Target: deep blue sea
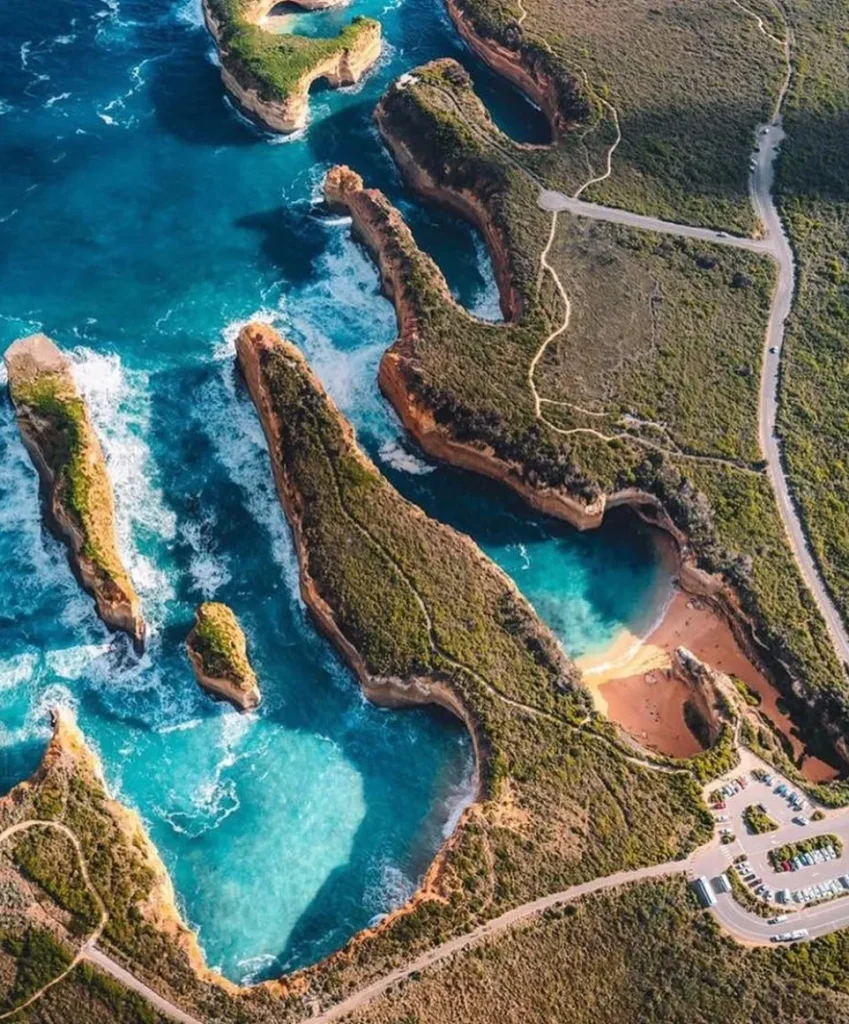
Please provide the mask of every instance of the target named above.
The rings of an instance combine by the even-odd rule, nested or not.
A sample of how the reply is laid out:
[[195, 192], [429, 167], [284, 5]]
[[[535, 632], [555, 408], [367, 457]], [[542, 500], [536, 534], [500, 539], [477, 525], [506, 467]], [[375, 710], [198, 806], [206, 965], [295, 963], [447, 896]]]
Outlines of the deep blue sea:
[[[365, 704], [353, 679], [313, 628], [298, 597], [296, 565], [256, 416], [233, 372], [233, 341], [241, 322], [260, 315], [299, 343], [377, 462], [399, 489], [432, 514], [467, 531], [511, 574], [573, 655], [597, 648], [649, 614], [662, 574], [651, 538], [624, 515], [589, 536], [534, 515], [495, 485], [428, 463], [407, 439], [376, 389], [376, 364], [395, 334], [394, 311], [380, 295], [372, 262], [349, 240], [348, 224], [313, 215], [322, 174], [333, 162], [348, 162], [402, 206], [419, 241], [442, 265], [459, 300], [484, 317], [498, 317], [497, 294], [482, 241], [469, 227], [406, 198], [370, 122], [374, 103], [391, 78], [427, 59], [451, 54], [467, 64], [501, 125], [519, 139], [545, 139], [541, 115], [463, 51], [437, 0], [357, 0], [343, 11], [302, 16], [293, 29], [321, 33], [359, 11], [380, 17], [386, 38], [381, 64], [359, 88], [314, 94], [309, 129], [290, 140], [268, 138], [237, 115], [224, 98], [212, 47], [194, 0], [31, 0], [0, 5], [0, 346], [40, 329], [70, 351], [103, 442], [115, 487], [120, 544], [151, 625], [151, 643], [140, 661], [104, 630], [70, 574], [62, 549], [42, 530], [35, 474], [19, 441], [5, 388], [0, 388], [0, 793], [31, 772], [45, 747], [50, 705], [72, 705], [116, 795], [139, 810], [171, 873], [183, 911], [212, 964], [233, 980], [249, 981], [312, 962], [409, 896], [470, 794], [471, 756], [464, 732], [448, 715], [429, 711], [387, 712]], [[259, 712], [243, 717], [197, 690], [182, 648], [196, 603], [212, 596], [231, 604], [245, 627], [265, 698]]]

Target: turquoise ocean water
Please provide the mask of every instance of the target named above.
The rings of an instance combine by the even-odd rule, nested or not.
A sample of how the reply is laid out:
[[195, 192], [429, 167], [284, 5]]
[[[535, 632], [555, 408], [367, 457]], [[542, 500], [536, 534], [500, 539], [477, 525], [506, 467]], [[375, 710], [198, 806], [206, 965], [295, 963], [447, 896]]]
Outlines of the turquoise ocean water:
[[[153, 637], [141, 661], [104, 630], [71, 576], [62, 550], [41, 528], [34, 473], [21, 446], [4, 387], [0, 396], [0, 793], [33, 771], [48, 736], [47, 708], [56, 703], [72, 705], [118, 797], [139, 810], [174, 879], [180, 903], [213, 965], [237, 981], [257, 979], [314, 961], [409, 895], [470, 794], [470, 747], [460, 727], [444, 713], [380, 711], [363, 702], [353, 679], [314, 631], [298, 599], [296, 566], [256, 417], [232, 371], [232, 343], [240, 323], [259, 314], [298, 342], [382, 469], [402, 491], [432, 514], [469, 532], [512, 574], [573, 655], [602, 646], [623, 626], [644, 616], [661, 574], [650, 538], [621, 516], [586, 536], [533, 515], [499, 488], [426, 462], [404, 435], [375, 388], [378, 357], [394, 336], [393, 309], [378, 295], [376, 273], [341, 221], [324, 221], [312, 212], [323, 171], [334, 162], [347, 162], [400, 203], [422, 245], [439, 261], [459, 299], [483, 316], [498, 317], [497, 297], [484, 248], [471, 228], [406, 198], [369, 121], [375, 100], [394, 76], [427, 59], [451, 54], [466, 63], [505, 130], [530, 141], [546, 138], [541, 116], [464, 52], [436, 0], [357, 0], [343, 11], [301, 17], [294, 30], [322, 33], [358, 11], [380, 17], [387, 42], [380, 65], [360, 88], [314, 94], [310, 129], [292, 140], [269, 139], [240, 118], [225, 101], [197, 3], [168, 0], [34, 0], [0, 6], [0, 346], [39, 329], [73, 352], [79, 382], [101, 433], [116, 491], [120, 544], [144, 604]], [[196, 603], [212, 596], [230, 603], [244, 624], [266, 699], [258, 713], [244, 717], [198, 692], [181, 648]]]

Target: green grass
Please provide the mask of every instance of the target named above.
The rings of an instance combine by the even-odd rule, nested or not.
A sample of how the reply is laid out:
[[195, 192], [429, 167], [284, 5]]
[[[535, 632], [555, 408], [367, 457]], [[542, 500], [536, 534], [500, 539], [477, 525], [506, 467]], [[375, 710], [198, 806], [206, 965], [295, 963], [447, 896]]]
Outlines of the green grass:
[[[536, 186], [519, 173], [500, 149], [487, 143], [487, 115], [472, 92], [468, 77], [451, 62], [438, 62], [416, 72], [422, 79], [414, 88], [388, 91], [377, 118], [385, 135], [402, 143], [442, 189], [455, 193], [481, 183], [480, 199], [507, 255], [501, 293], [512, 284], [524, 299], [522, 319], [504, 326], [479, 323], [452, 302], [439, 272], [391, 217], [388, 203], [380, 211], [393, 261], [403, 268], [404, 301], [416, 311], [417, 326], [395, 345], [406, 387], [455, 440], [490, 449], [530, 485], [558, 489], [587, 503], [628, 487], [659, 497], [675, 524], [687, 534], [699, 566], [725, 578], [740, 600], [728, 609], [758, 641], [755, 646], [806, 738], [829, 760], [828, 741], [849, 728], [849, 690], [822, 620], [794, 562], [758, 452], [756, 414], [761, 347], [773, 277], [771, 265], [753, 256], [561, 216], [550, 257], [574, 302], [569, 327], [545, 353], [534, 373], [544, 419], [536, 419], [526, 374], [546, 334], [562, 321], [563, 305], [547, 274], [538, 290], [536, 269], [551, 220], [536, 207]], [[446, 96], [453, 96], [468, 122], [482, 126], [466, 146], [462, 132], [445, 127], [461, 120]]]
[[243, 87], [255, 90], [263, 101], [283, 101], [301, 88], [304, 78], [320, 63], [346, 50], [355, 50], [364, 38], [380, 27], [373, 19], [357, 16], [334, 37], [309, 37], [291, 33], [275, 34], [245, 19], [245, 4], [236, 0], [210, 0], [210, 10], [221, 27], [222, 61]]
[[188, 641], [191, 648], [199, 657], [205, 674], [217, 678], [225, 678], [247, 691], [256, 685], [256, 678], [247, 656], [245, 638], [237, 619], [229, 606], [216, 602], [205, 602], [197, 608], [194, 627]]
[[70, 933], [80, 936], [87, 936], [94, 930], [100, 919], [98, 905], [82, 874], [76, 851], [67, 836], [53, 829], [32, 828], [17, 837], [12, 852], [12, 860], [24, 876], [38, 885], [60, 906], [72, 914], [69, 926]]
[[0, 1012], [12, 1010], [23, 1003], [40, 988], [61, 974], [71, 962], [72, 957], [67, 948], [57, 940], [51, 932], [43, 928], [32, 926], [21, 935], [0, 933], [0, 949], [16, 961], [16, 971], [13, 983], [0, 1002]]
[[787, 844], [769, 851], [768, 856], [770, 863], [777, 868], [785, 861], [791, 860], [800, 854], [832, 846], [839, 856], [843, 853], [843, 842], [839, 837], [833, 834], [823, 834], [809, 839]]
[[126, 574], [115, 550], [111, 518], [105, 515], [104, 494], [110, 509], [109, 485], [101, 457], [93, 467], [90, 462], [92, 447], [98, 443], [88, 418], [84, 402], [64, 374], [44, 373], [25, 383], [12, 383], [11, 392], [16, 407], [32, 427], [46, 461], [57, 480], [56, 489], [62, 505], [79, 525], [84, 540], [81, 554], [104, 573], [117, 579], [126, 579]]
[[846, 26], [849, 21], [849, 4], [844, 0], [795, 0], [791, 8], [794, 37], [794, 77], [786, 108], [785, 127], [787, 134], [779, 167], [778, 195], [798, 264], [797, 297], [788, 325], [784, 354], [779, 423], [792, 490], [800, 507], [808, 536], [820, 567], [845, 621], [849, 626], [849, 465], [846, 440], [849, 433], [849, 196], [846, 155], [849, 150], [849, 72], [846, 60]]
[[487, 940], [402, 983], [351, 1016], [353, 1024], [486, 1024], [493, 1019], [509, 1021], [569, 1021], [575, 1024], [750, 1024], [845, 1024], [849, 1017], [846, 999], [828, 987], [846, 990], [849, 978], [844, 957], [849, 934], [840, 931], [838, 941], [820, 940], [786, 949], [744, 949], [721, 934], [708, 912], [697, 910], [682, 878], [620, 889], [556, 909]]
[[[456, 837], [440, 883], [449, 902], [426, 902], [368, 943], [351, 947], [342, 958], [316, 970], [313, 983], [324, 994], [348, 991], [374, 974], [375, 962], [390, 963], [517, 903], [618, 869], [681, 856], [710, 835], [712, 824], [692, 775], [649, 771], [627, 761], [614, 742], [576, 723], [588, 707], [586, 694], [574, 688], [571, 671], [548, 633], [503, 575], [468, 540], [432, 520], [400, 496], [359, 453], [346, 426], [294, 348], [275, 340], [268, 330], [260, 354], [261, 375], [279, 443], [272, 452], [298, 508], [306, 570], [346, 639], [361, 653], [379, 692], [381, 677], [437, 679], [449, 688], [467, 711], [482, 746], [484, 806]], [[507, 702], [522, 701], [528, 712]]]
[[614, 0], [601, 6], [589, 0], [571, 2], [566, 16], [557, 0], [527, 0], [527, 17], [517, 29], [520, 8], [516, 0], [458, 0], [457, 5], [480, 35], [494, 39], [519, 55], [523, 64], [552, 80], [567, 129], [552, 148], [524, 154], [523, 158], [549, 185], [571, 193], [591, 176], [604, 172], [607, 150], [615, 138], [611, 114], [601, 103], [605, 98], [617, 108], [623, 138], [614, 156], [614, 175], [586, 192], [585, 198], [665, 217], [749, 233], [756, 226], [748, 202], [747, 173], [755, 126], [766, 119], [782, 78], [781, 51], [758, 31], [755, 21], [728, 0], [660, 0], [649, 5], [639, 0]]
[[779, 826], [777, 823], [758, 807], [754, 805], [750, 805], [745, 808], [742, 815], [744, 823], [751, 834], [762, 834], [777, 830]]

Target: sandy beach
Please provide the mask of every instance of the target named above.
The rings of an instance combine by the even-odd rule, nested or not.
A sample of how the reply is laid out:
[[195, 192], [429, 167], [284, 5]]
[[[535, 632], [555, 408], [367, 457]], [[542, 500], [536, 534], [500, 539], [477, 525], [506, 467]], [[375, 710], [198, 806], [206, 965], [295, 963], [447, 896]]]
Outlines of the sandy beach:
[[[686, 684], [668, 676], [674, 650], [684, 645], [699, 658], [716, 669], [742, 680], [762, 698], [760, 709], [788, 738], [797, 757], [804, 752], [804, 746], [794, 734], [792, 720], [778, 708], [778, 693], [768, 680], [749, 660], [738, 645], [728, 624], [700, 600], [678, 590], [673, 595], [660, 619], [643, 639], [626, 630], [603, 652], [579, 659], [578, 664], [598, 709], [620, 725], [641, 742], [670, 756], [687, 757], [702, 749], [684, 721], [683, 708], [689, 692]], [[835, 769], [816, 758], [807, 757], [803, 766], [804, 775], [813, 781], [836, 777]]]

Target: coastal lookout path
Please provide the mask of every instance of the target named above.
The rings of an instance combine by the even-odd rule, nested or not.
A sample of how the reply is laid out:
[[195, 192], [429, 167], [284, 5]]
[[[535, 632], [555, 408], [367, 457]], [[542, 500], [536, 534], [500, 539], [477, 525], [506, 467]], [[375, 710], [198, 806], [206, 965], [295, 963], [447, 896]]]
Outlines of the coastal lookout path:
[[757, 13], [733, 0], [745, 16], [754, 20], [759, 31], [780, 50], [785, 71], [768, 123], [757, 128], [749, 181], [750, 201], [765, 231], [761, 238], [738, 236], [724, 231], [673, 222], [583, 200], [581, 196], [590, 186], [608, 179], [613, 171], [613, 157], [622, 137], [618, 113], [612, 104], [604, 100], [617, 134], [606, 155], [604, 172], [590, 177], [571, 195], [546, 188], [545, 183], [518, 159], [516, 153], [491, 133], [468, 120], [463, 109], [450, 92], [439, 89], [472, 134], [496, 150], [539, 188], [538, 206], [552, 215], [551, 233], [540, 259], [540, 273], [549, 275], [565, 307], [562, 319], [537, 350], [527, 373], [537, 418], [559, 433], [587, 432], [606, 440], [627, 440], [693, 461], [721, 463], [732, 469], [749, 473], [753, 470], [728, 460], [685, 454], [627, 433], [607, 436], [588, 426], [565, 431], [545, 419], [542, 404], [564, 404], [539, 396], [534, 380], [535, 370], [547, 347], [568, 329], [572, 308], [568, 293], [548, 257], [556, 235], [558, 212], [764, 254], [774, 259], [778, 272], [764, 338], [758, 408], [759, 441], [784, 530], [796, 562], [822, 616], [839, 661], [849, 666], [849, 632], [819, 569], [785, 471], [780, 438], [776, 434], [785, 325], [792, 308], [796, 279], [793, 253], [774, 198], [775, 161], [785, 136], [781, 115], [792, 78], [792, 33], [785, 17], [783, 37], [775, 36]]

